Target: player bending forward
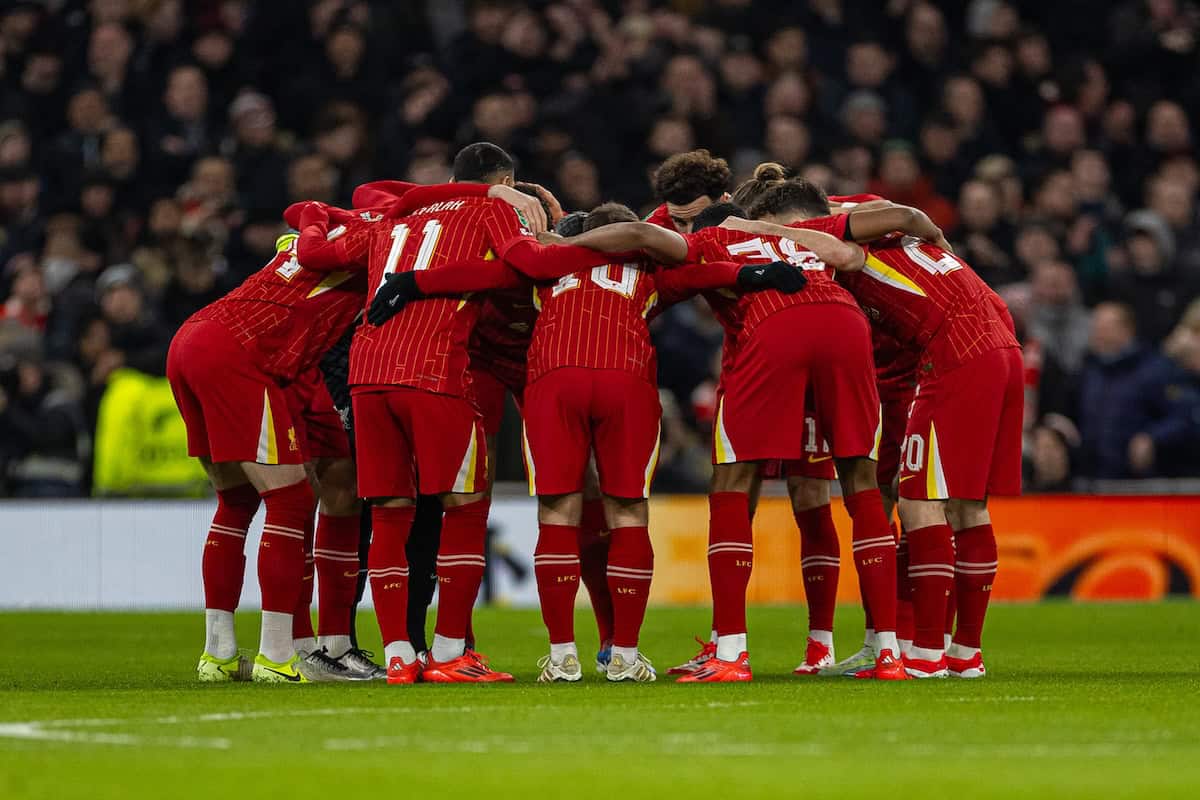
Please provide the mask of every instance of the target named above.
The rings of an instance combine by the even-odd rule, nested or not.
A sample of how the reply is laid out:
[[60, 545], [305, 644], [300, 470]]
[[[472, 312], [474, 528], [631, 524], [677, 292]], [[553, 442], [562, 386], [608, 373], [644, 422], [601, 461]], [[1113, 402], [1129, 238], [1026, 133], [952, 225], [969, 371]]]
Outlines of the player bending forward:
[[[913, 645], [903, 661], [911, 677], [983, 677], [981, 634], [998, 562], [995, 538], [987, 508], [988, 495], [1019, 495], [1023, 401], [1022, 362], [1011, 319], [1001, 299], [960, 259], [943, 246], [907, 234], [926, 230], [927, 217], [911, 208], [896, 207], [851, 213], [847, 218], [845, 238], [866, 241], [862, 266], [845, 268], [840, 277], [875, 323], [899, 342], [920, 348], [915, 395], [901, 448], [898, 506], [907, 541], [915, 628]], [[947, 654], [944, 636], [947, 599], [953, 590], [957, 598], [957, 625]], [[802, 225], [823, 228], [828, 222], [810, 217]], [[773, 226], [755, 229], [774, 233]]]
[[[504, 203], [481, 196], [435, 202], [409, 213], [400, 207], [391, 210], [367, 246], [370, 304], [367, 323], [357, 330], [351, 352], [350, 375], [355, 421], [360, 494], [375, 501], [369, 576], [385, 645], [389, 683], [436, 682], [488, 682], [512, 678], [489, 668], [482, 656], [466, 649], [466, 631], [483, 572], [487, 507], [486, 448], [479, 416], [470, 399], [467, 344], [479, 312], [476, 300], [444, 297], [410, 305], [391, 318], [381, 313], [399, 274], [442, 268], [445, 264], [492, 256], [544, 278], [603, 261], [590, 251], [562, 252], [552, 265], [521, 217]], [[440, 496], [445, 510], [437, 563], [440, 598], [435, 634], [427, 665], [418, 660], [407, 632], [408, 566], [404, 549], [413, 521], [415, 496], [417, 492]], [[500, 148], [481, 142], [464, 148], [454, 160], [454, 181], [482, 187], [513, 183], [512, 161]], [[362, 252], [342, 252], [342, 261], [361, 260]]]
[[[175, 335], [168, 356], [167, 375], [187, 428], [189, 454], [201, 460], [217, 493], [218, 507], [207, 538], [203, 562], [206, 614], [206, 644], [197, 669], [202, 682], [244, 677], [234, 635], [233, 616], [243, 583], [245, 533], [261, 502], [266, 505], [266, 518], [257, 559], [263, 607], [260, 643], [251, 676], [258, 682], [303, 682], [313, 679], [376, 677], [368, 658], [349, 646], [349, 630], [326, 631], [323, 644], [338, 649], [336, 660], [314, 640], [308, 605], [312, 595], [314, 493], [304, 466], [312, 461], [323, 495], [318, 537], [324, 542], [338, 542], [349, 529], [356, 536], [357, 501], [347, 439], [316, 369], [320, 356], [332, 345], [358, 313], [365, 283], [349, 274], [304, 268], [295, 255], [296, 235], [281, 236], [275, 258], [232, 293], [194, 314]], [[341, 604], [348, 620], [357, 573], [356, 549], [347, 545], [345, 571], [355, 573], [329, 601]], [[343, 615], [330, 608], [326, 618], [341, 620]], [[352, 215], [336, 210], [350, 225]], [[297, 206], [287, 216], [295, 224]]]

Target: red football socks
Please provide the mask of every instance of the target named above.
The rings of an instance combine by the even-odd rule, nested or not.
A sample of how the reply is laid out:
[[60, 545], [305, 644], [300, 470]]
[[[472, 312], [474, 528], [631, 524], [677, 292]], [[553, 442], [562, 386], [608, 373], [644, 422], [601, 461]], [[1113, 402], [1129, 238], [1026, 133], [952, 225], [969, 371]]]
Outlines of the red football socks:
[[313, 554], [315, 521], [313, 515], [317, 509], [314, 508], [307, 521], [305, 533], [305, 561], [300, 594], [296, 608], [293, 613], [293, 640], [314, 639], [315, 635], [311, 614], [311, 606], [314, 593], [315, 575], [315, 567]]
[[868, 489], [844, 498], [845, 505], [853, 523], [852, 541], [855, 567], [857, 571], [865, 606], [869, 608], [874, 629], [878, 632], [894, 632], [896, 628], [897, 589], [896, 584], [896, 543], [888, 520], [884, 513], [881, 495], [877, 489]]
[[318, 579], [318, 632], [322, 637], [351, 634], [351, 612], [356, 596], [359, 567], [360, 516], [356, 513], [345, 517], [319, 514], [317, 523], [314, 552], [315, 566]]
[[654, 557], [647, 527], [638, 526], [612, 529], [607, 572], [607, 580], [614, 610], [614, 622], [613, 645], [617, 647], [636, 647], [644, 619], [650, 591]]
[[980, 648], [981, 636], [988, 604], [998, 565], [998, 554], [994, 531], [990, 524], [963, 529], [955, 535], [957, 554], [955, 566], [958, 624], [954, 639], [955, 643], [970, 648]]
[[246, 558], [244, 552], [245, 538], [250, 524], [260, 505], [260, 496], [251, 484], [244, 484], [233, 488], [217, 491], [218, 505], [208, 532], [202, 560], [202, 573], [206, 608], [233, 612], [237, 608], [243, 583]]
[[602, 500], [584, 500], [579, 537], [579, 547], [581, 578], [588, 592], [596, 620], [600, 643], [611, 642], [613, 635], [613, 600], [608, 588], [607, 577], [610, 543], [610, 537], [604, 534], [607, 528]]
[[746, 633], [746, 593], [752, 571], [753, 559], [752, 528], [750, 519], [748, 494], [739, 492], [719, 492], [709, 495], [710, 519], [708, 561], [713, 598], [714, 626], [719, 635], [736, 635]]
[[440, 544], [437, 559], [439, 602], [435, 633], [447, 639], [465, 640], [472, 611], [485, 569], [484, 553], [487, 531], [487, 521], [490, 502], [485, 499], [464, 505], [447, 507], [444, 512]]
[[897, 585], [898, 593], [897, 616], [897, 638], [911, 642], [915, 634], [912, 595], [912, 585], [908, 576], [909, 558], [907, 537], [903, 529], [898, 529], [893, 521], [892, 527], [897, 536], [898, 542], [896, 555], [897, 559]]
[[832, 631], [840, 567], [840, 549], [830, 504], [824, 505], [794, 513], [801, 537], [801, 568], [808, 608], [809, 630]]
[[405, 548], [415, 514], [414, 505], [393, 507], [376, 506], [372, 508], [372, 539], [368, 559], [368, 574], [374, 604], [384, 645], [408, 640], [407, 614], [409, 571]]
[[909, 575], [912, 585], [915, 628], [913, 642], [914, 647], [941, 651], [944, 647], [944, 632], [947, 597], [954, 583], [954, 550], [950, 525], [940, 524], [906, 531], [909, 550]]
[[305, 567], [305, 540], [315, 504], [315, 497], [307, 479], [294, 484], [265, 492], [261, 496], [266, 508], [266, 517], [258, 554], [258, 575], [262, 593], [262, 606], [264, 611], [293, 614], [301, 595], [301, 588]]
[[546, 626], [551, 644], [566, 644], [574, 641], [574, 606], [580, 580], [580, 555], [578, 550], [579, 528], [575, 526], [539, 523], [539, 533], [534, 556], [534, 569], [543, 620]]

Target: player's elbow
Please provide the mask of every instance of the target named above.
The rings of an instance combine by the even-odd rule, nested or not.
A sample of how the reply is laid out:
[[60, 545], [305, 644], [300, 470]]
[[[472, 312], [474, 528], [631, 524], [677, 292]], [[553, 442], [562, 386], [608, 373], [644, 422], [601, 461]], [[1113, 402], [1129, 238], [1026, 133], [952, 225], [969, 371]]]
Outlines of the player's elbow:
[[865, 252], [861, 247], [848, 243], [842, 243], [833, 254], [833, 258], [829, 265], [838, 271], [848, 272], [860, 270], [865, 262]]

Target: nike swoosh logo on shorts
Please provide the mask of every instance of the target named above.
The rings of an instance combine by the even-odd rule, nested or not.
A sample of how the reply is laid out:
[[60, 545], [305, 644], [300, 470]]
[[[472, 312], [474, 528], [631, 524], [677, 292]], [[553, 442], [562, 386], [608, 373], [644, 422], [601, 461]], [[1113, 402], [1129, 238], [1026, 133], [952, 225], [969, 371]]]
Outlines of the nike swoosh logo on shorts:
[[913, 475], [909, 474], [911, 475], [900, 476], [898, 483], [903, 483], [904, 481], [917, 476]]
[[810, 455], [808, 457], [808, 463], [814, 464], [830, 460], [832, 456], [817, 457]]

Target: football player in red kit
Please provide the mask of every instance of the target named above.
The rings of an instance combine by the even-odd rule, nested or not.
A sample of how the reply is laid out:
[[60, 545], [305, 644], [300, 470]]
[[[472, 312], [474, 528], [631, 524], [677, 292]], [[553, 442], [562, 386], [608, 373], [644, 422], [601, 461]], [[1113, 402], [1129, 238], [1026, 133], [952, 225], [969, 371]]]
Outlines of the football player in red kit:
[[[751, 679], [745, 640], [745, 593], [752, 562], [749, 495], [762, 461], [803, 457], [803, 400], [811, 373], [815, 393], [828, 393], [823, 405], [828, 409], [837, 401], [839, 417], [830, 423], [835, 457], [841, 459], [857, 525], [864, 533], [857, 537], [886, 594], [894, 598], [894, 548], [877, 546], [875, 539], [890, 538], [874, 481], [873, 450], [878, 411], [870, 365], [869, 340], [865, 320], [850, 296], [833, 282], [822, 259], [838, 263], [856, 253], [832, 236], [817, 236], [800, 248], [791, 240], [753, 236], [712, 227], [689, 237], [687, 251], [677, 254], [676, 261], [732, 261], [752, 265], [784, 260], [803, 270], [810, 281], [804, 292], [789, 296], [775, 291], [744, 293], [726, 291], [705, 293], [734, 346], [727, 346], [714, 447], [714, 483], [709, 558], [718, 636], [716, 656], [682, 681], [719, 682]], [[619, 224], [588, 233], [572, 242], [614, 251], [643, 245], [642, 231], [650, 226]], [[904, 677], [894, 649], [881, 656], [880, 677]], [[813, 343], [827, 338], [829, 331], [848, 326], [849, 332], [824, 349]], [[798, 409], [781, 407], [779, 398], [801, 397]], [[811, 336], [796, 336], [796, 331], [811, 330]]]
[[[368, 324], [359, 328], [351, 351], [350, 378], [354, 408], [360, 495], [375, 500], [369, 574], [385, 645], [389, 683], [412, 683], [419, 677], [431, 682], [482, 682], [512, 679], [509, 675], [491, 670], [481, 656], [465, 648], [466, 630], [484, 568], [483, 556], [487, 508], [486, 448], [479, 416], [470, 399], [467, 344], [478, 315], [477, 301], [444, 297], [409, 306], [391, 318], [385, 313], [400, 275], [491, 254], [532, 272], [549, 269], [553, 275], [599, 263], [596, 254], [576, 249], [574, 262], [569, 252], [557, 251], [552, 265], [520, 216], [504, 204], [483, 196], [433, 202], [410, 213], [402, 207], [392, 209], [368, 247], [369, 302]], [[409, 643], [406, 620], [408, 566], [403, 551], [413, 518], [413, 499], [418, 491], [441, 496], [445, 511], [437, 564], [440, 599], [435, 635], [428, 664], [423, 666]], [[513, 183], [512, 159], [495, 145], [480, 143], [464, 148], [455, 159], [454, 180], [483, 187]], [[340, 257], [352, 260], [359, 256], [349, 251]]]
[[[526, 397], [526, 448], [531, 490], [539, 496], [540, 535], [534, 561], [544, 617], [550, 635], [551, 653], [540, 661], [542, 681], [577, 681], [582, 677], [574, 638], [573, 611], [580, 575], [578, 541], [584, 470], [590, 454], [594, 452], [612, 540], [606, 574], [614, 605], [614, 644], [606, 671], [609, 681], [652, 681], [657, 676], [636, 645], [647, 601], [653, 558], [647, 530], [648, 510], [646, 499], [656, 460], [660, 413], [655, 383], [655, 359], [645, 319], [657, 309], [706, 288], [774, 286], [791, 292], [803, 287], [803, 275], [785, 263], [743, 267], [727, 261], [661, 271], [643, 256], [632, 260], [580, 271], [537, 287], [535, 296], [540, 309], [529, 354], [530, 385]], [[495, 262], [481, 262], [415, 275], [407, 282], [406, 297], [495, 289], [521, 282], [514, 272]], [[649, 227], [661, 243], [645, 242], [649, 254], [675, 261], [687, 252], [686, 242], [676, 233]], [[585, 231], [623, 220], [636, 221], [636, 216], [624, 206], [609, 203], [588, 214]]]
[[[907, 536], [915, 627], [913, 646], [904, 660], [912, 677], [981, 677], [985, 672], [980, 647], [981, 633], [997, 564], [995, 539], [986, 505], [988, 495], [1019, 495], [1023, 402], [1022, 363], [1010, 316], [999, 297], [947, 246], [936, 227], [918, 210], [898, 206], [852, 212], [847, 219], [845, 237], [868, 242], [863, 266], [840, 277], [880, 327], [902, 343], [919, 347], [918, 381], [902, 447], [899, 469], [899, 511]], [[958, 624], [947, 654], [944, 639], [947, 597], [953, 591], [956, 597]], [[826, 219], [807, 219], [802, 225], [825, 228]]]
[[725, 159], [713, 157], [706, 148], [674, 155], [666, 159], [655, 172], [653, 181], [655, 196], [662, 202], [644, 221], [685, 234], [691, 232], [694, 218], [708, 206], [729, 199], [728, 188], [733, 175]]
[[[303, 670], [295, 649], [296, 640], [316, 651], [308, 608], [311, 586], [313, 515], [316, 498], [305, 473], [305, 462], [318, 458], [317, 477], [326, 479], [320, 527], [328, 530], [356, 527], [352, 471], [347, 474], [348, 443], [315, 370], [319, 359], [358, 314], [366, 282], [348, 273], [314, 270], [300, 264], [295, 253], [296, 235], [286, 235], [279, 240], [275, 258], [233, 292], [194, 314], [177, 332], [168, 355], [167, 374], [187, 428], [189, 453], [203, 461], [218, 495], [218, 508], [209, 531], [203, 563], [206, 604], [206, 647], [198, 668], [201, 680], [224, 680], [240, 673], [232, 617], [240, 594], [245, 562], [243, 546], [247, 528], [261, 501], [266, 504], [266, 521], [257, 561], [263, 600], [263, 624], [259, 652], [252, 669], [254, 680], [300, 682], [337, 668], [323, 659]], [[288, 221], [298, 225], [306, 207], [289, 208]], [[332, 209], [348, 225], [355, 226], [355, 214]]]

